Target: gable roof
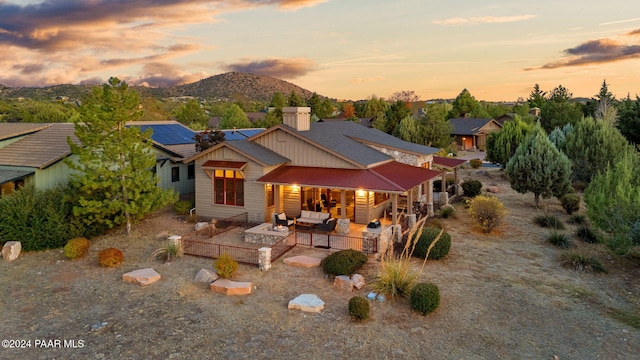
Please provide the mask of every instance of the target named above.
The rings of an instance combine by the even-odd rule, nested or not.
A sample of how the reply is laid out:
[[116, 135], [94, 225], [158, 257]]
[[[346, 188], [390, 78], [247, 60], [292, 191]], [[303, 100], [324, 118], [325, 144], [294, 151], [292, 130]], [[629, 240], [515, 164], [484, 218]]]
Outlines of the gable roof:
[[67, 138], [70, 137], [74, 143], [79, 144], [79, 140], [75, 136], [75, 129], [73, 123], [51, 123], [46, 127], [0, 149], [0, 165], [20, 166], [37, 168], [42, 169], [51, 165], [62, 159], [71, 153], [70, 147], [67, 142]]
[[448, 120], [452, 126], [452, 134], [457, 135], [475, 135], [480, 133], [480, 129], [486, 125], [491, 122], [496, 122], [492, 119], [474, 118], [453, 118]]
[[26, 135], [43, 129], [52, 125], [49, 123], [2, 123], [2, 126], [0, 126], [0, 140], [3, 140], [23, 135]]

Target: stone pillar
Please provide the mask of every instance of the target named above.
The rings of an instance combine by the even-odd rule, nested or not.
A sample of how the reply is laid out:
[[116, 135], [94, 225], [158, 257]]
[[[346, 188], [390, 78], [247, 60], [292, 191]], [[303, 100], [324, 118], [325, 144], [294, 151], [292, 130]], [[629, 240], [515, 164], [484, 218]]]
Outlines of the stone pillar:
[[410, 229], [414, 227], [417, 221], [416, 214], [411, 214], [409, 215], [408, 216], [408, 229]]
[[428, 204], [427, 202], [427, 216], [430, 217], [434, 217], [435, 215], [434, 211], [434, 207], [433, 202], [429, 202]]
[[393, 230], [393, 234], [394, 238], [393, 241], [399, 243], [402, 241], [402, 226], [399, 224], [395, 225], [392, 225]]
[[444, 191], [439, 194], [439, 203], [440, 205], [444, 205], [448, 204], [448, 192]]
[[427, 197], [426, 201], [427, 205], [427, 216], [432, 217], [434, 216], [433, 194], [433, 181], [431, 180], [428, 182]]
[[258, 268], [263, 271], [268, 271], [271, 267], [271, 248], [269, 247], [263, 247], [258, 249]]
[[[349, 235], [350, 231], [350, 219], [342, 218], [341, 219], [337, 219], [336, 228], [336, 233], [340, 235]], [[343, 211], [343, 213], [345, 212], [347, 211]]]
[[183, 244], [182, 243], [182, 237], [178, 235], [173, 235], [168, 237], [168, 243], [171, 245], [176, 245], [181, 248], [182, 248]]

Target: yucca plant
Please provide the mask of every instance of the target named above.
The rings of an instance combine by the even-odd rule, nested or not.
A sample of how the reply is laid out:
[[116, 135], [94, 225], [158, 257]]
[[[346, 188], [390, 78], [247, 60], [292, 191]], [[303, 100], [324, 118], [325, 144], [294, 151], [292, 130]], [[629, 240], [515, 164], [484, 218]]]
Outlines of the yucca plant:
[[578, 250], [570, 250], [565, 252], [561, 256], [561, 262], [562, 266], [580, 271], [587, 272], [589, 271], [599, 273], [605, 273], [609, 272], [606, 269], [594, 255], [586, 254]]
[[576, 237], [583, 242], [595, 244], [600, 242], [600, 237], [596, 230], [587, 224], [583, 224], [578, 227], [575, 232]]
[[543, 214], [545, 215], [540, 215], [535, 217], [533, 221], [537, 225], [541, 227], [550, 228], [559, 230], [563, 230], [565, 228], [563, 223], [561, 221], [557, 216], [553, 215]]
[[152, 253], [151, 258], [161, 260], [166, 263], [170, 262], [179, 257], [183, 256], [183, 248], [179, 243], [169, 242], [164, 246], [156, 250]]
[[548, 242], [555, 246], [563, 248], [570, 248], [575, 247], [573, 243], [566, 234], [557, 232], [558, 231], [553, 231], [548, 238]]

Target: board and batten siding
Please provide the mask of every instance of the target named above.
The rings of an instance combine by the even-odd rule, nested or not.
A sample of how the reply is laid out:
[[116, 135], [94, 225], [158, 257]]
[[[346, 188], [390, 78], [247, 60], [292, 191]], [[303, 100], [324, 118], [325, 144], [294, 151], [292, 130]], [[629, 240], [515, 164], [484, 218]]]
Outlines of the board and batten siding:
[[[264, 174], [262, 166], [227, 148], [223, 147], [219, 149], [195, 160], [195, 167], [196, 213], [199, 217], [223, 219], [238, 215], [247, 212], [248, 214], [248, 221], [262, 223], [271, 215], [266, 213], [265, 198], [265, 188], [264, 184], [254, 182]], [[244, 206], [238, 206], [214, 204], [213, 193], [213, 179], [209, 177], [202, 167], [203, 164], [209, 160], [242, 161], [247, 163], [244, 172], [245, 181], [244, 184]]]
[[293, 186], [283, 186], [283, 199], [282, 197], [283, 210], [288, 217], [296, 217], [300, 216], [301, 212], [301, 190], [299, 186], [294, 188]]
[[[168, 160], [163, 160], [156, 163], [156, 174], [159, 178], [159, 182], [158, 186], [163, 189], [173, 189], [180, 194], [184, 194], [193, 193], [195, 190], [195, 179], [188, 179], [188, 164], [180, 163], [175, 163]], [[179, 168], [179, 181], [175, 182], [172, 181], [172, 168], [177, 167]]]
[[354, 168], [354, 165], [336, 156], [329, 153], [325, 150], [315, 147], [296, 137], [282, 130], [279, 129], [262, 136], [256, 139], [255, 142], [291, 160], [292, 164], [298, 166], [322, 167], [335, 168]]

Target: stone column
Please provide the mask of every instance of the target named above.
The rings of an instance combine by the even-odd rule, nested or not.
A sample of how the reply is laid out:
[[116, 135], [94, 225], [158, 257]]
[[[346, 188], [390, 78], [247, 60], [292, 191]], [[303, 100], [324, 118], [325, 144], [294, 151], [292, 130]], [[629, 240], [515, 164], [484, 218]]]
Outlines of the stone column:
[[341, 219], [337, 219], [336, 228], [336, 233], [340, 235], [349, 235], [350, 231], [350, 219], [342, 218]]
[[417, 221], [416, 214], [410, 214], [408, 217], [408, 229], [410, 229], [414, 227]]
[[432, 217], [436, 214], [434, 214], [433, 197], [433, 181], [429, 179], [428, 185], [427, 194], [427, 216]]
[[178, 235], [173, 235], [168, 237], [168, 241], [170, 245], [176, 245], [181, 248], [182, 248], [182, 237]]
[[271, 267], [271, 248], [269, 247], [263, 247], [258, 249], [258, 268], [263, 271], [268, 271]]

